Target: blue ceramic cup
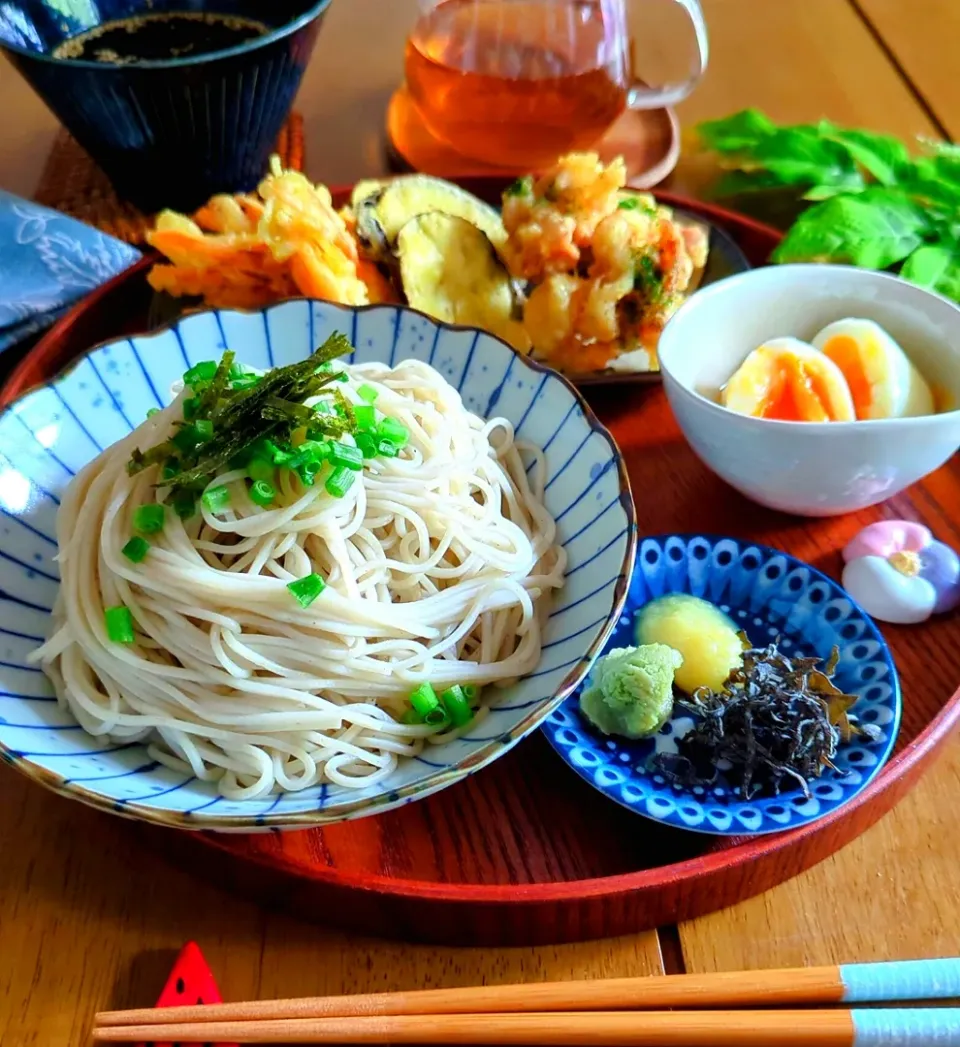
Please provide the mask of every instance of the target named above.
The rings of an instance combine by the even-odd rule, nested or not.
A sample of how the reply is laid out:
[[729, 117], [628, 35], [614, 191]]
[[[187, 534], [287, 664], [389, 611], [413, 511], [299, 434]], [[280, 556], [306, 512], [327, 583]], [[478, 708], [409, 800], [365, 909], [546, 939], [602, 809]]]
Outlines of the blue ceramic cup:
[[[5, 0], [0, 5], [0, 48], [65, 126], [106, 172], [119, 195], [149, 213], [167, 207], [190, 212], [215, 193], [251, 190], [265, 173], [269, 157], [293, 102], [330, 0], [137, 0], [83, 0], [68, 4], [51, 0]], [[52, 52], [65, 40], [114, 20], [167, 12], [212, 12], [252, 19], [267, 26], [268, 32], [223, 50], [126, 64], [52, 57]]]

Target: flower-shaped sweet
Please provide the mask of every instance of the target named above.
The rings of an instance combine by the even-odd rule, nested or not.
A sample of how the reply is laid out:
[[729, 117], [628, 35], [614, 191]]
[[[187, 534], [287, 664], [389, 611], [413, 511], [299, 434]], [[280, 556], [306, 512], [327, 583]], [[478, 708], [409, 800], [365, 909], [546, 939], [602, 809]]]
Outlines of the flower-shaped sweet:
[[927, 527], [913, 522], [894, 520], [867, 525], [843, 550], [844, 568], [841, 583], [853, 599], [875, 619], [898, 624], [910, 624], [924, 621], [933, 614], [949, 611], [960, 605], [960, 557], [952, 548], [935, 539]]

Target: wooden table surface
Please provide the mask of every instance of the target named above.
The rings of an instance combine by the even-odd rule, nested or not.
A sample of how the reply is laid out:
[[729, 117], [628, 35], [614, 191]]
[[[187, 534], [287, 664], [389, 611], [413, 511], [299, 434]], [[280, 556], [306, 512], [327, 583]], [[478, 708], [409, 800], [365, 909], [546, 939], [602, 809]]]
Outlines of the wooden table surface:
[[[957, 954], [960, 935], [960, 746], [954, 744], [913, 794], [870, 832], [819, 867], [775, 890], [723, 912], [660, 932], [574, 945], [503, 950], [438, 948], [351, 937], [261, 910], [135, 849], [128, 824], [50, 795], [6, 768], [0, 770], [0, 1042], [6, 1047], [85, 1045], [91, 1014], [97, 1007], [151, 1004], [165, 978], [175, 951], [189, 937], [200, 942], [227, 998], [350, 991], [685, 970], [693, 971]], [[960, 38], [960, 9], [949, 0], [704, 0], [712, 48], [710, 71], [696, 94], [679, 108], [685, 126], [753, 104], [782, 122], [821, 118], [902, 135], [960, 136], [960, 88], [953, 61]], [[380, 172], [382, 111], [401, 70], [403, 43], [417, 0], [344, 0], [333, 5], [297, 104], [305, 117], [309, 172], [317, 179], [343, 183]], [[56, 125], [10, 67], [0, 62], [0, 95], [5, 103], [0, 151], [0, 187], [29, 196], [33, 191]], [[634, 16], [660, 17], [655, 0]], [[693, 184], [692, 173], [680, 167], [675, 184]]]

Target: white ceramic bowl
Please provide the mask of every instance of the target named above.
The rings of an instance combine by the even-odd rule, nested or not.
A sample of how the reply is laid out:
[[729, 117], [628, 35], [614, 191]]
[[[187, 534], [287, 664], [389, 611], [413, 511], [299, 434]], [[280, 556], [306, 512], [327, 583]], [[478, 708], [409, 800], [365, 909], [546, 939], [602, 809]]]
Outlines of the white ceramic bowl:
[[899, 344], [947, 404], [960, 404], [960, 307], [947, 299], [887, 273], [835, 265], [795, 264], [756, 269], [716, 283], [692, 296], [667, 324], [659, 344], [659, 359], [667, 396], [680, 427], [696, 454], [719, 476], [751, 500], [771, 508], [807, 516], [829, 516], [858, 510], [889, 498], [941, 466], [960, 446], [960, 410], [951, 410], [931, 416], [861, 422], [809, 423], [765, 420], [738, 415], [715, 402], [720, 389], [751, 351], [770, 338], [789, 336], [809, 340], [829, 322], [846, 317], [868, 318], [880, 324]]
[[[481, 331], [445, 325], [413, 311], [393, 306], [347, 307], [296, 299], [260, 312], [211, 311], [194, 314], [155, 334], [107, 343], [80, 359], [69, 371], [32, 390], [0, 415], [0, 757], [42, 784], [105, 811], [181, 828], [248, 831], [302, 827], [384, 812], [455, 783], [500, 756], [539, 725], [582, 680], [618, 620], [626, 595], [635, 555], [635, 513], [622, 458], [614, 442], [573, 387], [559, 375], [514, 353], [505, 343]], [[544, 628], [542, 658], [535, 670], [498, 694], [489, 714], [461, 737], [401, 763], [387, 781], [363, 790], [325, 784], [246, 803], [226, 800], [209, 784], [156, 764], [141, 744], [119, 744], [89, 736], [55, 700], [48, 680], [27, 658], [51, 629], [50, 612], [59, 587], [54, 526], [59, 495], [74, 474], [102, 449], [128, 433], [151, 408], [169, 402], [171, 383], [196, 362], [218, 357], [229, 346], [243, 364], [266, 368], [302, 359], [334, 329], [347, 333], [356, 349], [350, 361], [394, 363], [407, 357], [427, 361], [460, 391], [466, 406], [483, 417], [506, 416], [522, 436], [545, 449], [547, 479], [546, 500], [569, 558], [565, 582]]]

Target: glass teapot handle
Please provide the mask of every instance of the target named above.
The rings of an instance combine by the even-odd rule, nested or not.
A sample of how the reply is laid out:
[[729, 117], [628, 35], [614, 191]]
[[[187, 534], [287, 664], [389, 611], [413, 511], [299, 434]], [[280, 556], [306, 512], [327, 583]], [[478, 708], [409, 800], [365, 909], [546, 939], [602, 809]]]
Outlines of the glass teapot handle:
[[689, 78], [678, 83], [652, 87], [634, 80], [627, 92], [627, 106], [632, 109], [651, 109], [676, 104], [689, 96], [706, 71], [709, 53], [707, 29], [702, 9], [699, 0], [675, 0], [686, 12], [693, 26], [697, 49], [696, 64]]

